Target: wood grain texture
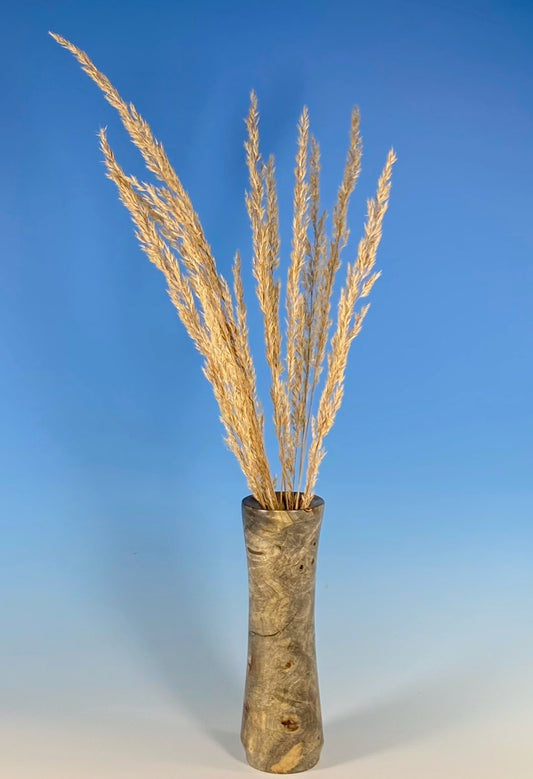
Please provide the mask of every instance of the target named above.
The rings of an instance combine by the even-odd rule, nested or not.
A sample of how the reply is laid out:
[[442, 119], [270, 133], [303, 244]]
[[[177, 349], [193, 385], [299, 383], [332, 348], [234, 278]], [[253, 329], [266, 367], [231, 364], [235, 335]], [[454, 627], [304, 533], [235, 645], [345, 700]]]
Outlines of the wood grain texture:
[[242, 502], [242, 511], [249, 577], [249, 627], [248, 658], [241, 737], [249, 764], [257, 769], [273, 773], [292, 773], [307, 770], [318, 762], [323, 742], [323, 737], [315, 645], [314, 610], [317, 549], [325, 502], [316, 495], [308, 510], [266, 510], [250, 495]]

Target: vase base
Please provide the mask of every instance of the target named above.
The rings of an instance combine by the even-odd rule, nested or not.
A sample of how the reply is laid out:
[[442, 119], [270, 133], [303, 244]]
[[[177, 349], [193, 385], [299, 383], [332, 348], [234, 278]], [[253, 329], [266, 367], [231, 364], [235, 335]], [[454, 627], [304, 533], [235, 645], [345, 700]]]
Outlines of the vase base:
[[284, 754], [279, 759], [273, 760], [265, 760], [264, 755], [260, 755], [254, 754], [245, 748], [246, 758], [249, 765], [253, 768], [260, 771], [273, 774], [288, 774], [304, 772], [314, 767], [319, 761], [322, 745], [320, 745], [310, 752], [304, 753], [304, 746], [302, 742], [297, 742]]

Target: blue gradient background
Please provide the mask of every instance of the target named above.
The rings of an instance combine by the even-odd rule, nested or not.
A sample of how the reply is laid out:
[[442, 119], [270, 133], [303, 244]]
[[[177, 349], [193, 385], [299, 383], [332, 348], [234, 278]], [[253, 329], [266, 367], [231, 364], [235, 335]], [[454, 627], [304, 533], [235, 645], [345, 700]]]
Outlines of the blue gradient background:
[[[142, 162], [111, 107], [69, 54], [46, 35], [53, 29], [81, 46], [149, 121], [192, 197], [222, 272], [229, 274], [234, 250], [242, 249], [260, 389], [269, 421], [268, 378], [250, 267], [250, 238], [245, 206], [244, 124], [250, 88], [259, 93], [263, 154], [276, 154], [286, 262], [288, 257], [295, 125], [305, 103], [323, 150], [323, 202], [330, 210], [342, 172], [352, 104], [361, 107], [364, 144], [363, 171], [351, 211], [352, 240], [343, 258], [351, 261], [361, 233], [365, 209], [391, 144], [399, 155], [378, 263], [384, 274], [372, 292], [372, 309], [350, 355], [344, 403], [331, 432], [317, 490], [327, 500], [317, 579], [317, 639], [326, 743], [317, 776], [352, 777], [525, 779], [533, 774], [532, 358], [533, 308], [533, 8], [529, 2], [332, 2], [3, 3], [0, 312], [0, 524], [0, 775], [9, 779], [227, 777], [248, 774], [238, 739], [246, 654], [247, 586], [239, 502], [248, 490], [233, 455], [225, 449], [216, 405], [200, 361], [167, 297], [163, 278], [139, 250], [128, 214], [105, 175], [95, 132], [107, 125], [111, 145], [126, 170], [144, 177]], [[269, 423], [268, 448], [276, 467], [276, 449]]]

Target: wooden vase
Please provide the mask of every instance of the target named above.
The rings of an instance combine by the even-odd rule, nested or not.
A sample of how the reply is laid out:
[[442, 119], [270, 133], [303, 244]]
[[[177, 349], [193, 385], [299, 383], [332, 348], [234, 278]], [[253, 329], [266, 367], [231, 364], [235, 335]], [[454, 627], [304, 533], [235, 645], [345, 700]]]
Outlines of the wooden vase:
[[320, 530], [324, 509], [324, 500], [316, 495], [308, 510], [264, 510], [254, 497], [248, 496], [241, 502], [248, 567], [249, 593], [249, 624], [248, 657], [241, 735], [248, 763], [254, 768], [271, 773], [293, 773], [308, 770], [318, 762], [323, 742], [323, 734], [316, 658], [314, 617], [316, 560]]

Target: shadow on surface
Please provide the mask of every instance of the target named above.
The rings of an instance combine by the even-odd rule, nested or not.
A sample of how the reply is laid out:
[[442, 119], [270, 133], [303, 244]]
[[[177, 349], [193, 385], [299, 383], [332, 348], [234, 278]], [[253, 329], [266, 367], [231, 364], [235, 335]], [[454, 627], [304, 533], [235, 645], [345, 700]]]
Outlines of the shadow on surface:
[[104, 574], [121, 617], [159, 683], [197, 723], [204, 732], [212, 737], [227, 753], [243, 762], [238, 733], [241, 716], [246, 650], [244, 645], [242, 680], [225, 661], [215, 632], [221, 628], [212, 619], [225, 606], [217, 604], [217, 567], [211, 564], [216, 558], [216, 532], [211, 535], [203, 516], [167, 517], [148, 520], [140, 516], [135, 522], [130, 515], [127, 519], [117, 518], [106, 524], [103, 533], [110, 553]]
[[423, 678], [413, 681], [402, 689], [391, 695], [345, 715], [324, 723], [325, 743], [322, 759], [319, 764], [321, 768], [331, 768], [337, 765], [408, 744], [438, 732], [486, 708], [492, 707], [496, 701], [500, 701], [504, 690], [499, 690], [497, 680], [488, 680], [489, 669], [483, 670], [473, 667], [438, 678]]
[[240, 741], [240, 736], [236, 728], [235, 732], [214, 729], [208, 732], [212, 737], [226, 752], [229, 755], [242, 764], [246, 764], [244, 749]]

